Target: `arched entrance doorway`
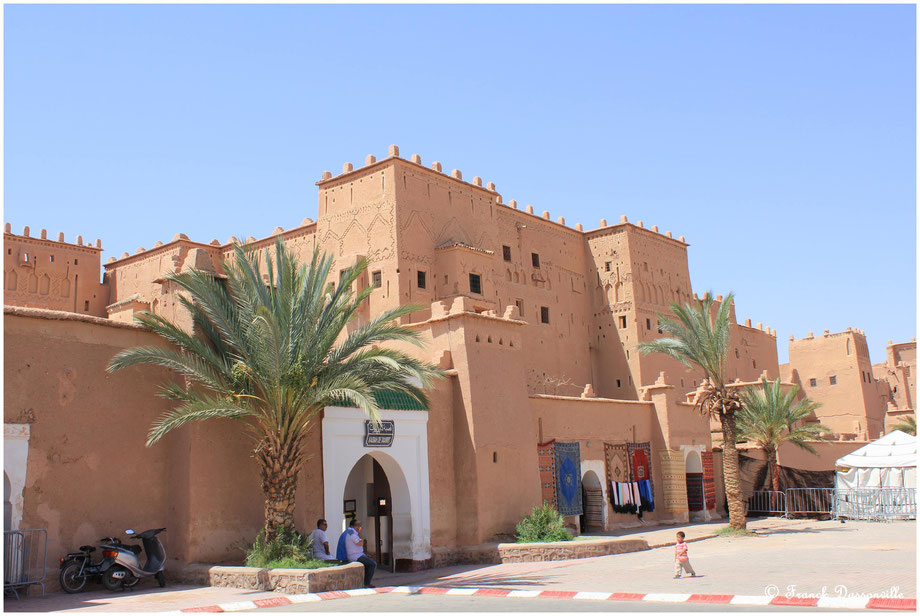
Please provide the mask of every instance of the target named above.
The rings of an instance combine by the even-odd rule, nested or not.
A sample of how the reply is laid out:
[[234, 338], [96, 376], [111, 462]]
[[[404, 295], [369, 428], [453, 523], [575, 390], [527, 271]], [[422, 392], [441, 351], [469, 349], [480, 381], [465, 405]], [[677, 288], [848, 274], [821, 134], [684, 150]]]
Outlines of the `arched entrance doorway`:
[[379, 568], [395, 571], [395, 562], [393, 544], [393, 502], [390, 484], [383, 466], [371, 455], [367, 453], [353, 467], [346, 481], [343, 495], [344, 511], [346, 523], [356, 518], [363, 522], [363, 535], [366, 541], [365, 552], [378, 563]]
[[603, 516], [605, 504], [602, 486], [597, 474], [593, 470], [588, 470], [584, 475], [582, 479], [582, 495], [583, 513], [580, 519], [582, 532], [600, 531], [604, 531], [604, 516]]
[[[336, 541], [347, 526], [346, 512], [362, 521], [365, 537], [369, 539], [366, 550], [374, 559], [377, 537], [381, 539], [380, 553], [398, 570], [413, 570], [430, 565], [430, 510], [427, 438], [427, 412], [380, 410], [381, 420], [391, 422], [393, 441], [384, 445], [367, 440], [367, 416], [357, 408], [326, 407], [322, 423], [323, 441], [323, 476], [324, 508], [330, 542]], [[379, 517], [380, 531], [376, 530], [377, 521]]]
[[686, 475], [687, 498], [690, 521], [702, 520], [704, 517], [704, 509], [705, 505], [703, 479], [703, 470], [701, 458], [699, 452], [691, 449], [687, 454], [685, 463]]

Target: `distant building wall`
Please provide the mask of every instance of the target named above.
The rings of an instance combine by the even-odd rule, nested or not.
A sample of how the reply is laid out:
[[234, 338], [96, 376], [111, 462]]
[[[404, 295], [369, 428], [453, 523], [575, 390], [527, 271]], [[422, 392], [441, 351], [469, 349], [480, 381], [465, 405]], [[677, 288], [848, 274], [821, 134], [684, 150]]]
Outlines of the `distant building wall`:
[[805, 396], [823, 405], [815, 412], [819, 421], [830, 428], [832, 432], [852, 435], [856, 438], [873, 440], [883, 433], [885, 409], [876, 384], [864, 334], [853, 329], [832, 334], [825, 330], [824, 335], [789, 340], [789, 362], [782, 367], [783, 380], [799, 384]]
[[100, 267], [101, 241], [97, 240], [96, 245], [83, 244], [82, 237], [78, 237], [76, 243], [65, 243], [63, 234], [59, 234], [58, 241], [47, 239], [47, 230], [41, 229], [39, 237], [32, 237], [27, 226], [22, 235], [11, 234], [8, 222], [4, 236], [4, 304], [64, 311], [95, 316], [106, 316], [105, 307], [109, 299], [109, 288], [100, 283]]

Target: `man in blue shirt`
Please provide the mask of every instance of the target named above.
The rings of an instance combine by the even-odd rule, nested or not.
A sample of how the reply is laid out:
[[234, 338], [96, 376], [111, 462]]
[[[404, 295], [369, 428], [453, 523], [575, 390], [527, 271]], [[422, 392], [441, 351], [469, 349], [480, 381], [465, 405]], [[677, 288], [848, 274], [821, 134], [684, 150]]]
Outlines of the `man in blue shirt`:
[[342, 536], [339, 541], [339, 545], [337, 551], [337, 556], [341, 559], [341, 552], [344, 547], [346, 560], [350, 562], [359, 562], [364, 565], [365, 571], [364, 582], [365, 588], [373, 588], [371, 581], [377, 567], [377, 563], [366, 555], [364, 551], [366, 541], [361, 535], [362, 525], [360, 521], [353, 519], [350, 523], [350, 527]]

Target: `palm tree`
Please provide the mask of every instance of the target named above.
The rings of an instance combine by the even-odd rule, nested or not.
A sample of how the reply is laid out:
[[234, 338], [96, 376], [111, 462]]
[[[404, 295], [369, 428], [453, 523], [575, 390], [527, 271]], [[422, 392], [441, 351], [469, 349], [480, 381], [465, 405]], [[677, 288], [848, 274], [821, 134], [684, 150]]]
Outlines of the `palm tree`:
[[400, 393], [427, 407], [425, 390], [442, 371], [396, 350], [378, 347], [379, 343], [406, 342], [421, 346], [416, 331], [400, 326], [396, 320], [419, 308], [405, 305], [387, 311], [346, 333], [346, 325], [353, 321], [374, 287], [355, 292], [351, 289], [369, 264], [364, 258], [342, 272], [338, 289], [327, 282], [333, 259], [314, 251], [310, 265], [301, 265], [278, 238], [275, 247], [275, 260], [266, 254], [267, 279], [262, 280], [257, 253], [237, 246], [224, 280], [208, 272], [194, 270], [166, 277], [187, 293], [178, 299], [191, 314], [195, 332], [189, 333], [162, 317], [145, 311], [137, 320], [170, 343], [172, 347], [146, 346], [123, 350], [110, 361], [109, 372], [140, 364], [152, 364], [172, 369], [184, 378], [186, 387], [170, 381], [161, 387], [160, 395], [177, 403], [174, 409], [158, 418], [149, 431], [147, 446], [153, 445], [167, 433], [191, 422], [215, 418], [235, 419], [252, 440], [265, 499], [265, 534], [272, 538], [280, 525], [292, 529], [296, 480], [304, 457], [304, 441], [311, 419], [327, 405], [360, 407], [373, 421], [378, 421], [378, 406], [373, 394], [386, 389]]
[[763, 377], [761, 387], [747, 387], [741, 395], [742, 409], [737, 416], [737, 425], [739, 438], [757, 443], [765, 452], [772, 480], [772, 489], [779, 492], [779, 482], [777, 456], [778, 449], [785, 442], [791, 443], [813, 454], [818, 455], [809, 441], [824, 441], [820, 433], [830, 432], [829, 428], [818, 423], [803, 423], [821, 404], [805, 398], [796, 403], [799, 387], [794, 385], [784, 393], [778, 378], [771, 384]]
[[916, 417], [911, 414], [900, 419], [900, 422], [889, 429], [889, 432], [897, 430], [916, 436]]
[[723, 438], [723, 462], [725, 489], [729, 512], [729, 523], [731, 527], [742, 529], [746, 527], [745, 513], [741, 490], [738, 453], [736, 447], [736, 414], [741, 408], [740, 398], [737, 392], [726, 386], [725, 364], [730, 338], [729, 319], [733, 302], [733, 294], [728, 294], [713, 317], [712, 313], [713, 299], [711, 293], [706, 293], [702, 300], [693, 306], [686, 304], [682, 306], [673, 301], [670, 306], [674, 319], [659, 313], [660, 329], [671, 336], [639, 344], [639, 349], [643, 354], [662, 353], [692, 368], [699, 368], [704, 374], [703, 390], [697, 398], [696, 407], [704, 415], [718, 417], [721, 423]]

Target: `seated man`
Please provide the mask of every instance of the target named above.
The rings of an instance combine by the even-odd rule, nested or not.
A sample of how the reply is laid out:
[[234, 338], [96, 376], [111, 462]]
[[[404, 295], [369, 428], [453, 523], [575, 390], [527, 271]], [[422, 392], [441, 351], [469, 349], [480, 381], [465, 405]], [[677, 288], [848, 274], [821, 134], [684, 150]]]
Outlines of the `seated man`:
[[366, 541], [361, 535], [362, 525], [360, 521], [353, 519], [350, 523], [350, 528], [346, 531], [344, 543], [348, 561], [353, 562], [359, 562], [363, 564], [365, 569], [364, 584], [366, 588], [373, 588], [371, 581], [377, 566], [376, 562], [367, 556], [364, 552], [364, 548]]
[[314, 558], [327, 561], [336, 560], [335, 556], [332, 555], [330, 551], [327, 537], [325, 532], [328, 526], [325, 519], [319, 519], [317, 522], [317, 528], [311, 532], [310, 537], [312, 544], [312, 553]]

